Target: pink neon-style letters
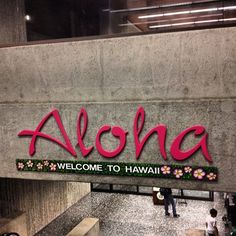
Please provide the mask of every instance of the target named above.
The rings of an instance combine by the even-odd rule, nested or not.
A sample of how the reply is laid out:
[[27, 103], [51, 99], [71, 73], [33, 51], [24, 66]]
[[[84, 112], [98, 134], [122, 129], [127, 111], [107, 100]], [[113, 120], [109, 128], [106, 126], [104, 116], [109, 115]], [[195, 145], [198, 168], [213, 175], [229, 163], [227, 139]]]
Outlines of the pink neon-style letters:
[[181, 150], [181, 144], [188, 133], [189, 134], [190, 132], [194, 132], [195, 136], [197, 136], [201, 135], [205, 132], [205, 128], [204, 127], [200, 125], [197, 125], [186, 129], [179, 134], [173, 141], [170, 150], [171, 154], [173, 158], [174, 159], [178, 161], [183, 161], [187, 159], [200, 149], [201, 149], [203, 155], [208, 162], [212, 162], [212, 159], [208, 151], [207, 146], [207, 139], [208, 135], [206, 132], [201, 139], [198, 144], [197, 144], [192, 148], [188, 150], [184, 151]]
[[[91, 146], [88, 148], [86, 148], [84, 144], [83, 139], [86, 133], [88, 121], [88, 116], [86, 110], [83, 108], [82, 107], [78, 116], [77, 125], [77, 137], [78, 141], [77, 146], [81, 147], [80, 148], [80, 150], [83, 156], [85, 157], [92, 151], [94, 147], [92, 146]], [[83, 117], [83, 129], [81, 134], [81, 121]]]
[[[161, 124], [158, 125], [150, 130], [140, 142], [139, 140], [139, 136], [143, 128], [145, 120], [145, 112], [143, 108], [144, 107], [139, 107], [136, 114], [134, 121], [134, 130], [133, 128], [134, 139], [136, 150], [136, 159], [138, 159], [143, 149], [146, 142], [150, 137], [152, 134], [156, 133], [158, 136], [158, 140], [159, 144], [160, 152], [162, 156], [166, 161], [167, 157], [167, 156], [165, 148], [165, 144], [167, 129], [165, 125]], [[139, 119], [141, 123], [140, 126], [139, 128]]]
[[[18, 136], [32, 136], [31, 142], [29, 148], [29, 152], [30, 156], [33, 156], [35, 154], [36, 148], [36, 141], [38, 137], [42, 137], [43, 138], [51, 141], [56, 143], [65, 149], [72, 155], [75, 157], [77, 156], [77, 155], [72, 145], [62, 123], [59, 113], [57, 109], [54, 109], [54, 110], [47, 114], [42, 120], [33, 132], [33, 130], [24, 130], [19, 133]], [[63, 143], [59, 140], [50, 136], [50, 135], [40, 132], [40, 131], [43, 127], [47, 121], [51, 116], [53, 116], [57, 124], [64, 139], [66, 143], [66, 144]]]
[[[124, 131], [121, 127], [117, 126], [112, 127], [108, 125], [103, 125], [105, 126], [101, 127], [96, 136], [96, 147], [98, 151], [103, 157], [108, 158], [113, 158], [120, 154], [122, 152], [126, 145], [126, 134], [127, 136], [128, 132]], [[101, 137], [105, 132], [109, 132], [110, 131], [110, 129], [113, 136], [119, 138], [120, 142], [119, 146], [114, 150], [112, 151], [105, 150], [102, 146], [101, 141]]]

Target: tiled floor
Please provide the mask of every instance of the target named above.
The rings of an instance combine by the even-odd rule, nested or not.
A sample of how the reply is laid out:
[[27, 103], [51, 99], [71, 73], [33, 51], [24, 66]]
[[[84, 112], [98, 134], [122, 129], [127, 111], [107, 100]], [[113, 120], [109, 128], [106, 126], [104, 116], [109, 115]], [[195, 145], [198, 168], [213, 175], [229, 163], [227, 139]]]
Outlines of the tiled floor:
[[206, 216], [209, 210], [213, 207], [218, 210], [218, 227], [220, 232], [220, 236], [224, 236], [224, 226], [221, 219], [225, 212], [223, 201], [218, 193], [215, 193], [215, 202], [208, 202], [192, 200], [187, 200], [187, 206], [183, 204], [177, 204], [177, 210], [181, 217], [179, 218], [168, 217], [164, 216], [164, 210], [163, 206], [159, 206], [153, 205], [152, 197], [146, 196], [108, 193], [97, 193], [93, 192], [74, 205], [50, 224], [40, 231], [36, 236], [46, 236], [50, 235], [57, 236], [64, 236], [85, 217], [96, 217], [100, 219], [101, 235], [106, 236], [185, 236], [185, 229], [192, 228], [204, 229]]

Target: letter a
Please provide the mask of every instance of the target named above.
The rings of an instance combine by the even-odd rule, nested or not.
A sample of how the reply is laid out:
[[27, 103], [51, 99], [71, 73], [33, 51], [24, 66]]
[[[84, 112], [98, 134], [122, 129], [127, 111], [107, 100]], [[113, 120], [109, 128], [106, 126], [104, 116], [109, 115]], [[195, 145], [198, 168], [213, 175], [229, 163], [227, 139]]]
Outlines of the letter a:
[[212, 163], [212, 159], [208, 151], [207, 146], [207, 139], [208, 135], [206, 132], [201, 139], [198, 144], [197, 144], [192, 148], [186, 151], [182, 151], [181, 148], [181, 144], [188, 133], [193, 132], [194, 132], [195, 136], [198, 136], [204, 133], [205, 132], [205, 128], [204, 127], [200, 125], [196, 125], [185, 130], [178, 135], [174, 140], [171, 146], [171, 147], [170, 151], [173, 158], [178, 161], [183, 161], [187, 159], [200, 149], [201, 149], [202, 153], [207, 161]]
[[[32, 136], [31, 142], [29, 148], [29, 152], [30, 156], [33, 156], [36, 150], [36, 146], [35, 148], [37, 138], [40, 137], [41, 137], [56, 143], [66, 150], [67, 151], [72, 155], [76, 157], [77, 156], [75, 151], [72, 146], [68, 136], [61, 121], [59, 113], [57, 109], [55, 109], [49, 113], [44, 117], [35, 130], [36, 131], [28, 130], [24, 130], [19, 133], [18, 136]], [[64, 139], [66, 143], [67, 144], [62, 143], [61, 141], [46, 134], [39, 131], [43, 128], [43, 127], [47, 121], [51, 116], [53, 116], [57, 124]]]

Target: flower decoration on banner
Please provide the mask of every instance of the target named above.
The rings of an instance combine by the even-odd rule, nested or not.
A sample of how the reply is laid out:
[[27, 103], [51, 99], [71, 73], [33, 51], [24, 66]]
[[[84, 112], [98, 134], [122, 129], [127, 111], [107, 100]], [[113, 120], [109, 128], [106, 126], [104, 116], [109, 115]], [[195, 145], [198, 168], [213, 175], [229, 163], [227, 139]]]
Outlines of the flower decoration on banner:
[[39, 162], [37, 165], [37, 169], [40, 170], [44, 169], [43, 168], [43, 164]]
[[56, 164], [52, 163], [49, 165], [50, 170], [52, 171], [56, 171]]
[[29, 168], [32, 168], [33, 167], [33, 163], [30, 159], [29, 161], [26, 162], [28, 163], [26, 163]]
[[166, 166], [162, 166], [161, 169], [161, 170], [164, 175], [169, 174], [170, 174], [170, 170], [171, 168], [170, 167], [165, 165]]
[[202, 178], [203, 180], [203, 178], [206, 174], [203, 169], [199, 168], [200, 169], [196, 169], [194, 172], [194, 177], [201, 180]]
[[181, 178], [183, 175], [183, 171], [180, 169], [175, 169], [173, 173], [174, 174], [176, 178]]
[[49, 161], [45, 160], [46, 161], [43, 161], [44, 166], [49, 166]]
[[185, 173], [191, 173], [192, 172], [192, 168], [190, 166], [186, 166], [184, 169]]
[[22, 170], [24, 168], [24, 164], [22, 162], [18, 162], [17, 164], [17, 168], [20, 170]]
[[211, 173], [208, 174], [207, 177], [209, 180], [215, 180], [217, 176], [217, 175], [211, 172]]

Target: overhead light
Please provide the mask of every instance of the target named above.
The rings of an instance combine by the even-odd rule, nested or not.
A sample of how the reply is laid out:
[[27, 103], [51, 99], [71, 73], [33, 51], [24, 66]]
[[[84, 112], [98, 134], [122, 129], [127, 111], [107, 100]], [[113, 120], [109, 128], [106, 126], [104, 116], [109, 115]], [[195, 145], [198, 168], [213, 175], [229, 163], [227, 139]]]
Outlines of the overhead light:
[[229, 6], [227, 7], [223, 7], [217, 8], [220, 10], [232, 10], [236, 9], [236, 6]]
[[193, 21], [191, 22], [187, 22], [177, 23], [162, 25], [155, 25], [148, 27], [152, 29], [157, 28], [167, 27], [174, 26], [188, 25], [196, 23]]
[[29, 15], [25, 15], [25, 20], [27, 21], [31, 21], [31, 16]]
[[203, 9], [191, 10], [190, 13], [195, 14], [193, 13], [198, 13], [212, 11], [216, 11], [221, 9], [217, 8], [206, 8], [208, 9]]
[[197, 21], [194, 23], [200, 24], [205, 23], [209, 23], [218, 22], [219, 20], [220, 19], [217, 19], [213, 20], [207, 20]]
[[236, 18], [226, 18], [224, 19], [219, 19], [219, 21], [236, 21]]
[[151, 28], [149, 29], [156, 28], [169, 27], [173, 25], [171, 24], [166, 24], [164, 25], [156, 25], [148, 27]]
[[172, 7], [176, 6], [189, 5], [193, 3], [194, 2], [181, 2], [183, 3], [179, 3], [167, 4], [162, 5], [159, 7]]
[[177, 26], [188, 25], [193, 24], [197, 24], [210, 23], [217, 22], [232, 21], [236, 21], [236, 18], [226, 18], [224, 19], [219, 19], [207, 20], [197, 21], [187, 22], [177, 23], [162, 25], [155, 25], [149, 26], [150, 29], [161, 28], [166, 27]]
[[[189, 5], [191, 4], [205, 2], [200, 0], [198, 1], [194, 1], [184, 2], [169, 4], [161, 4], [152, 6], [138, 7], [122, 9], [113, 10], [109, 9], [102, 9], [103, 12], [105, 12], [109, 11], [111, 13], [120, 13], [129, 12], [138, 11], [156, 9], [171, 7], [180, 6]], [[208, 2], [214, 2], [219, 0], [208, 0]]]
[[140, 16], [137, 18], [142, 19], [151, 18], [164, 16], [164, 13], [160, 14], [156, 14], [148, 15]]
[[188, 14], [191, 12], [189, 11], [182, 11], [178, 12], [172, 12], [162, 14], [165, 16], [180, 15], [183, 14]]
[[[118, 25], [120, 26], [127, 26], [140, 25], [147, 24], [162, 23], [166, 22], [169, 23], [170, 21], [169, 19], [157, 19], [159, 20], [145, 21], [135, 22], [131, 23], [130, 22], [128, 23], [124, 23]], [[186, 20], [190, 20], [194, 19], [193, 20], [197, 18], [199, 19], [200, 18], [209, 18], [211, 16], [217, 17], [218, 15], [218, 17], [223, 15], [223, 13], [214, 13], [214, 14], [197, 16], [193, 16], [181, 17], [172, 19], [171, 18], [171, 22], [175, 21]]]
[[137, 18], [141, 19], [152, 18], [166, 16], [178, 15], [185, 14], [192, 14], [196, 13], [209, 12], [222, 10], [226, 11], [227, 10], [235, 10], [236, 8], [236, 6], [230, 6], [226, 7], [212, 8], [199, 9], [187, 11], [171, 12], [164, 13], [158, 14], [153, 14], [140, 16]]
[[194, 24], [194, 21], [190, 22], [186, 22], [180, 23], [173, 23], [172, 26], [188, 25], [193, 24]]

